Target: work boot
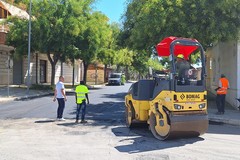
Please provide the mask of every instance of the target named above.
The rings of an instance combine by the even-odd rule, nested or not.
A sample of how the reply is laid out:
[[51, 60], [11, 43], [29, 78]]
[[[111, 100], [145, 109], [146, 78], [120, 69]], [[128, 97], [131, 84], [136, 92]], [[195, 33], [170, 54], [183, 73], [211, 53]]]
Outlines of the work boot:
[[76, 120], [75, 123], [78, 123], [80, 121]]
[[87, 121], [85, 120], [81, 120], [80, 124], [81, 123], [87, 123]]

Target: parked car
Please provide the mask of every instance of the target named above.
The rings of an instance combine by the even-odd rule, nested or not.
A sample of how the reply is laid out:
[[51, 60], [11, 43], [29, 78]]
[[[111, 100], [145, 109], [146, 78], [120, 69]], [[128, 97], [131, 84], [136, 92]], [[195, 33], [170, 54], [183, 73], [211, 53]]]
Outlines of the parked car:
[[125, 77], [124, 79], [125, 76], [121, 73], [111, 73], [109, 76], [108, 81], [108, 85], [124, 85], [125, 81]]

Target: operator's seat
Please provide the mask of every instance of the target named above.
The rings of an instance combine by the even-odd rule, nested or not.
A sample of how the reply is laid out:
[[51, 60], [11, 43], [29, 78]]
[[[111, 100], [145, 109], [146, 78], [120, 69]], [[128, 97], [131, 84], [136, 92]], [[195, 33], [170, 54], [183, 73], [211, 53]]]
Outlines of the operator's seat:
[[154, 80], [140, 80], [134, 84], [133, 89], [133, 98], [137, 100], [148, 100], [152, 98], [153, 94], [153, 93], [155, 82]]

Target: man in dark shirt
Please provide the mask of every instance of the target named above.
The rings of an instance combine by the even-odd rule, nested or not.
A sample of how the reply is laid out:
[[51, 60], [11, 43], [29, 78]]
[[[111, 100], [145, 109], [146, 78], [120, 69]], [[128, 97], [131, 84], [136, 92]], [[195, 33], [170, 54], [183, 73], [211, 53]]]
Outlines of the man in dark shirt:
[[177, 57], [176, 66], [176, 70], [178, 78], [180, 81], [185, 81], [187, 79], [186, 72], [187, 71], [190, 69], [190, 65], [188, 61], [184, 59], [184, 58], [183, 54], [178, 54]]

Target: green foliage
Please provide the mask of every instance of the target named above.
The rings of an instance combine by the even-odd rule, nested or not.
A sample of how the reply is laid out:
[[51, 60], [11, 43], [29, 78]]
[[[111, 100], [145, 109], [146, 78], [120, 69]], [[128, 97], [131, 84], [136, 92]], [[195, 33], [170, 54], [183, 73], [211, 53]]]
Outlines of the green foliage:
[[118, 53], [116, 53], [115, 60], [116, 64], [119, 66], [131, 66], [133, 62], [133, 58], [136, 53], [133, 52], [135, 51], [132, 51], [126, 48], [118, 50]]
[[[35, 5], [33, 12], [35, 19], [33, 25], [33, 30], [38, 31], [36, 35], [38, 41], [38, 45], [39, 51], [45, 53], [49, 52], [54, 53], [56, 57], [61, 57], [68, 56], [67, 53], [69, 52], [65, 52], [66, 48], [70, 46], [74, 40], [74, 36], [76, 36], [80, 34], [82, 26], [82, 22], [84, 22], [84, 18], [81, 17], [82, 13], [77, 10], [76, 6], [84, 5], [80, 2], [71, 0], [67, 1], [57, 0], [43, 0], [41, 1], [37, 1], [34, 3]], [[79, 10], [80, 10], [84, 7], [80, 7]]]
[[154, 57], [150, 58], [149, 57], [148, 63], [147, 63], [149, 67], [150, 67], [155, 70], [162, 70], [165, 68], [163, 66], [158, 59], [159, 58], [154, 58], [156, 57], [152, 58]]
[[86, 81], [88, 65], [94, 62], [95, 61], [99, 61], [99, 60], [105, 64], [110, 64], [106, 61], [113, 59], [111, 57], [112, 52], [111, 47], [108, 46], [111, 45], [112, 36], [112, 32], [110, 27], [108, 23], [108, 19], [105, 15], [100, 12], [93, 12], [93, 13], [86, 15], [86, 20], [85, 27], [84, 31], [75, 38], [75, 40], [74, 45], [78, 48], [80, 52], [78, 52], [75, 56], [75, 58], [79, 58], [83, 60], [84, 68], [84, 80]]
[[211, 44], [219, 41], [223, 41], [231, 39], [236, 39], [239, 32], [240, 23], [240, 19], [239, 15], [240, 11], [239, 0], [227, 0], [229, 1], [221, 0], [216, 1], [210, 0], [151, 0], [147, 1], [143, 0], [131, 0], [127, 8], [127, 12], [125, 14], [124, 31], [122, 34], [127, 39], [125, 44], [132, 48], [141, 50], [146, 49], [156, 44], [165, 37], [172, 36], [196, 38], [202, 43], [205, 48]]
[[[122, 31], [117, 23], [109, 24], [108, 19], [103, 13], [92, 11], [91, 6], [95, 0], [32, 0], [32, 29], [31, 52], [37, 51], [47, 54], [52, 67], [52, 76], [51, 83], [54, 83], [55, 71], [55, 65], [60, 60], [63, 62], [69, 59], [79, 58], [83, 60], [85, 68], [91, 63], [95, 61], [101, 62], [105, 64], [115, 64], [126, 68], [126, 70], [132, 71], [133, 68], [141, 74], [145, 74], [150, 66], [156, 69], [165, 69], [168, 59], [161, 59], [159, 64], [159, 59], [154, 59], [150, 58], [150, 48], [155, 45], [165, 37], [172, 36], [196, 38], [202, 43], [205, 48], [211, 44], [220, 41], [239, 38], [239, 34], [240, 19], [239, 15], [240, 11], [239, 0], [220, 0], [216, 1], [210, 0], [135, 0], [129, 0], [124, 17], [124, 26]], [[11, 17], [8, 21], [10, 28], [7, 39], [7, 44], [15, 47], [17, 55], [26, 55], [28, 46], [28, 20]], [[16, 0], [15, 4], [26, 8], [29, 7], [29, 0]]]
[[116, 51], [112, 49], [102, 48], [104, 49], [100, 49], [100, 50], [97, 56], [98, 56], [98, 59], [104, 64], [108, 65], [108, 64], [112, 65], [114, 64], [114, 60], [116, 53]]
[[105, 43], [101, 46], [101, 50], [100, 48], [97, 55], [97, 59], [104, 64], [107, 65], [109, 64], [112, 65], [115, 63], [114, 59], [116, 55], [117, 51], [117, 48], [116, 43], [117, 37], [120, 31], [119, 26], [116, 24], [112, 24], [110, 25], [106, 24], [105, 23], [107, 31], [106, 29], [105, 33], [106, 32], [104, 36], [106, 37], [104, 39]]
[[[94, 12], [91, 10], [91, 6], [94, 0], [86, 0], [82, 1], [76, 0], [32, 0], [32, 29], [31, 38], [32, 36], [31, 45], [31, 53], [36, 51], [47, 54], [49, 60], [52, 66], [52, 75], [51, 82], [53, 85], [55, 74], [55, 65], [60, 59], [63, 63], [68, 60], [79, 59], [83, 60], [85, 72], [84, 73], [84, 79], [86, 79], [86, 70], [88, 65], [94, 61], [99, 60], [105, 64], [113, 64], [114, 60], [116, 45], [116, 39], [120, 31], [117, 24], [108, 25], [108, 17], [99, 12]], [[11, 29], [9, 33], [8, 44], [16, 47], [16, 52], [22, 55], [27, 54], [28, 42], [28, 20], [12, 18], [7, 22], [11, 22]], [[19, 0], [15, 2], [18, 4], [26, 2], [28, 4], [27, 0]]]
[[126, 78], [124, 74], [121, 76], [121, 84], [125, 84], [126, 82]]
[[93, 14], [89, 15], [88, 16], [86, 22], [85, 29], [82, 33], [78, 35], [76, 39], [75, 46], [81, 50], [77, 56], [75, 57], [77, 58], [81, 58], [86, 64], [90, 64], [92, 61], [96, 59], [97, 55], [101, 48], [104, 48], [101, 46], [107, 46], [108, 40], [111, 35], [111, 31], [109, 31], [109, 27], [107, 23], [108, 22], [108, 18], [106, 16], [99, 12], [94, 12]]
[[[90, 6], [93, 0], [87, 0], [83, 1], [75, 0], [32, 0], [32, 15], [34, 15], [32, 18], [31, 46], [31, 52], [39, 51], [39, 52], [47, 54], [49, 60], [52, 66], [52, 70], [51, 83], [53, 86], [55, 79], [55, 65], [59, 60], [64, 61], [69, 58], [71, 59], [80, 53], [80, 49], [74, 45], [76, 38], [82, 35], [89, 26], [86, 25], [87, 21], [87, 17], [90, 13], [91, 9]], [[20, 19], [14, 17], [9, 19], [10, 27], [10, 31], [8, 35], [8, 44], [16, 47], [16, 52], [22, 55], [27, 54], [28, 36], [28, 20]]]
[[[6, 43], [16, 48], [15, 51], [16, 54], [20, 54], [25, 55], [28, 53], [28, 20], [22, 19], [20, 19], [16, 17], [9, 17], [9, 19], [7, 20], [9, 24], [10, 32], [8, 32], [7, 41]], [[33, 48], [32, 49], [33, 51]]]
[[135, 70], [139, 72], [139, 74], [143, 76], [143, 75], [147, 74], [147, 73], [149, 69], [148, 62], [149, 58], [149, 54], [145, 51], [141, 51], [141, 52], [139, 51], [138, 53], [133, 56], [133, 60], [132, 65], [133, 66]]

